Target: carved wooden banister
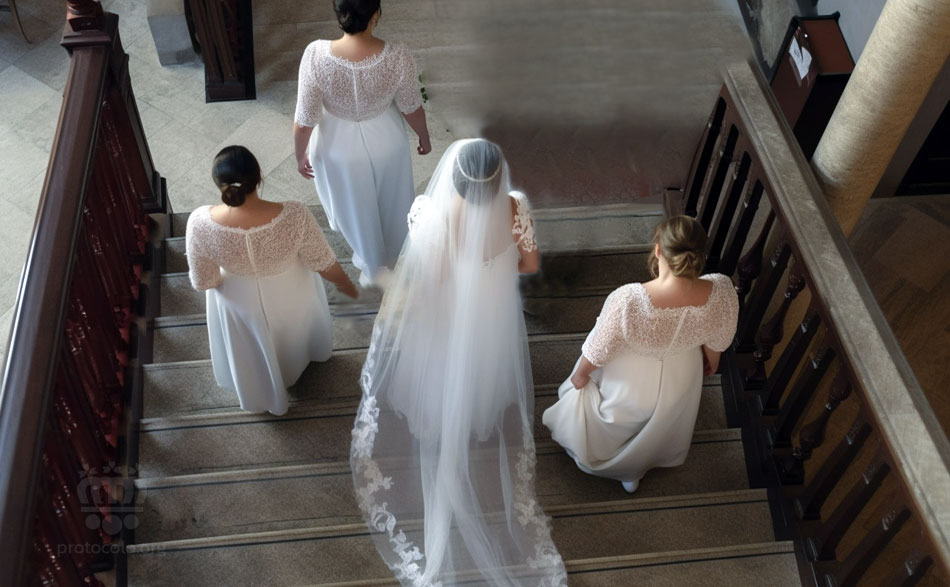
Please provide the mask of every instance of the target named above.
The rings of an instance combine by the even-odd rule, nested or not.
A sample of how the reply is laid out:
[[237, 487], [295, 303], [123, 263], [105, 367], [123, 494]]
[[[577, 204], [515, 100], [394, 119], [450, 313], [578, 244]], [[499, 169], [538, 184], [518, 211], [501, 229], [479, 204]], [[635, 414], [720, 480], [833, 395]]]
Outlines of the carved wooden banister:
[[[779, 537], [796, 540], [814, 559], [800, 558], [803, 582], [810, 585], [878, 584], [889, 577], [890, 584], [909, 585], [928, 577], [935, 585], [950, 583], [950, 446], [859, 269], [813, 175], [756, 65], [738, 64], [724, 70], [724, 84], [709, 120], [723, 122], [715, 142], [709, 125], [690, 170], [686, 203], [667, 201], [666, 210], [684, 209], [702, 220], [712, 238], [709, 251], [719, 270], [734, 276], [740, 303], [739, 326], [734, 346], [723, 355], [723, 387], [730, 420], [741, 426], [752, 482], [776, 489], [769, 493], [774, 519], [784, 521], [776, 530]], [[841, 537], [855, 528], [876, 526], [849, 552], [840, 552]], [[887, 511], [874, 512], [868, 505], [885, 478], [894, 492], [886, 501]], [[811, 303], [803, 319], [793, 301], [806, 289]], [[920, 529], [919, 536], [896, 532], [910, 518]], [[884, 576], [864, 577], [880, 554], [885, 562], [873, 567]], [[874, 465], [862, 471], [855, 463], [870, 459]], [[782, 349], [777, 361], [768, 369], [774, 349]], [[802, 326], [789, 329], [792, 319]]]
[[102, 585], [94, 573], [115, 564], [104, 545], [123, 541], [120, 529], [113, 526], [113, 488], [119, 481], [116, 463], [135, 456], [120, 450], [120, 436], [135, 423], [125, 421], [126, 402], [140, 394], [129, 375], [139, 357], [135, 342], [147, 340], [146, 332], [132, 333], [137, 308], [155, 308], [155, 297], [146, 299], [141, 280], [149, 252], [146, 242], [152, 222], [146, 213], [168, 211], [162, 180], [154, 170], [128, 76], [128, 59], [118, 39], [118, 16], [103, 12], [99, 2], [68, 1], [62, 46], [71, 53], [69, 73], [24, 273], [19, 287], [0, 392], [0, 561], [4, 584], [13, 587], [41, 584], [71, 587]]

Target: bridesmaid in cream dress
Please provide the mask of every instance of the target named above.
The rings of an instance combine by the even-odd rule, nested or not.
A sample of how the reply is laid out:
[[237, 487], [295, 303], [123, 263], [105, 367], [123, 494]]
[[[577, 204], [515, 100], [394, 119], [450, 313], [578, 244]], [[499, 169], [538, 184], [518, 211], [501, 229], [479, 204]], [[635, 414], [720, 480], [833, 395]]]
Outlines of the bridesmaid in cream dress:
[[314, 181], [319, 198], [332, 229], [341, 233], [353, 250], [353, 264], [361, 271], [360, 284], [384, 284], [399, 255], [407, 234], [406, 218], [415, 196], [410, 150], [404, 119], [419, 136], [417, 152], [423, 155], [432, 151], [413, 58], [405, 44], [380, 39], [372, 35], [381, 15], [379, 0], [334, 0], [334, 7], [343, 36], [334, 40], [315, 40], [306, 49], [300, 63], [294, 130], [295, 151], [300, 174]]
[[221, 192], [222, 205], [198, 207], [189, 217], [186, 232], [186, 245], [191, 283], [196, 290], [206, 292], [206, 307], [212, 365], [217, 385], [236, 391], [242, 410], [283, 415], [288, 409], [287, 387], [293, 384], [311, 361], [326, 361], [332, 353], [331, 315], [321, 276], [334, 283], [341, 292], [355, 299], [357, 292], [343, 270], [308, 208], [297, 202], [270, 202], [257, 195], [262, 173], [255, 157], [243, 146], [230, 146], [221, 151], [213, 163], [213, 178]]
[[559, 389], [559, 401], [543, 413], [543, 423], [551, 430], [553, 439], [561, 444], [585, 472], [622, 481], [625, 490], [633, 494], [645, 472], [654, 467], [677, 467], [686, 460], [700, 403], [703, 376], [716, 372], [721, 352], [730, 346], [737, 326], [738, 299], [730, 278], [720, 274], [700, 275], [704, 262], [706, 234], [696, 219], [678, 215], [662, 222], [654, 232], [654, 254], [651, 260], [652, 281], [621, 286], [608, 297], [595, 326], [585, 342], [573, 374]]

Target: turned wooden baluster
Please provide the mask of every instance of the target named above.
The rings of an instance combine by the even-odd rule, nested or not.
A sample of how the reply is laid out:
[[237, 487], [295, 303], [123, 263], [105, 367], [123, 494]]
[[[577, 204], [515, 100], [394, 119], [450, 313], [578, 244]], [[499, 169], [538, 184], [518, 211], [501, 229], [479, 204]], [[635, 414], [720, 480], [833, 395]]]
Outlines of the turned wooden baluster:
[[765, 316], [784, 275], [791, 255], [791, 249], [787, 242], [782, 241], [775, 249], [771, 257], [768, 265], [755, 283], [744, 308], [740, 309], [738, 333], [739, 345], [736, 351], [743, 352], [754, 351], [759, 332], [765, 321]]
[[103, 11], [101, 4], [93, 0], [67, 0], [66, 3], [67, 10], [66, 19], [71, 29], [76, 32], [84, 30], [95, 29], [99, 28]]
[[748, 192], [742, 206], [742, 210], [737, 221], [727, 228], [728, 232], [723, 247], [723, 251], [717, 269], [720, 273], [731, 276], [736, 272], [737, 265], [751, 226], [758, 208], [759, 203], [764, 192], [764, 186], [761, 181], [751, 179], [747, 181], [753, 185]]
[[879, 488], [890, 471], [890, 467], [880, 455], [876, 455], [873, 460], [832, 513], [826, 520], [822, 520], [817, 533], [805, 539], [806, 553], [811, 560], [827, 561], [836, 559], [836, 549], [842, 538], [855, 521], [861, 511]]
[[724, 185], [729, 174], [730, 168], [734, 167], [734, 156], [739, 138], [738, 129], [730, 123], [730, 129], [726, 136], [725, 143], [719, 152], [714, 174], [708, 184], [703, 187], [703, 194], [696, 218], [708, 233], [711, 228], [712, 219], [722, 195]]
[[800, 483], [804, 480], [804, 463], [811, 458], [812, 452], [823, 444], [827, 425], [830, 418], [839, 405], [849, 397], [851, 392], [850, 382], [843, 368], [838, 371], [834, 380], [826, 403], [821, 413], [817, 418], [803, 426], [799, 433], [799, 446], [795, 448], [790, 456], [781, 459], [779, 465], [781, 478]]
[[837, 565], [829, 564], [830, 569], [824, 573], [826, 584], [832, 587], [850, 587], [857, 584], [861, 577], [874, 561], [877, 556], [897, 533], [906, 521], [910, 518], [911, 512], [905, 505], [899, 505], [880, 518], [879, 524], [865, 536], [844, 561]]
[[737, 268], [738, 276], [738, 283], [736, 288], [738, 296], [741, 314], [746, 302], [746, 298], [750, 291], [753, 281], [760, 275], [762, 268], [762, 261], [765, 244], [775, 219], [775, 213], [770, 211], [761, 231], [747, 253], [739, 259]]
[[913, 549], [904, 557], [904, 561], [900, 568], [883, 584], [888, 587], [911, 587], [917, 584], [934, 562], [932, 557], [926, 553], [924, 549], [918, 547]]
[[827, 425], [832, 415], [841, 403], [850, 397], [852, 387], [846, 371], [842, 368], [837, 373], [828, 396], [828, 399], [821, 413], [816, 419], [802, 427], [799, 434], [799, 447], [795, 450], [802, 460], [806, 460], [810, 458], [813, 451], [823, 444]]
[[769, 374], [760, 395], [762, 406], [761, 411], [763, 415], [772, 415], [778, 411], [781, 399], [788, 388], [797, 369], [816, 334], [821, 323], [820, 315], [813, 311], [806, 316], [801, 324], [796, 329], [772, 370]]
[[834, 350], [828, 346], [821, 349], [815, 354], [807, 367], [803, 370], [798, 379], [787, 395], [769, 430], [770, 441], [773, 448], [791, 448], [791, 439], [793, 430], [800, 420], [809, 400], [818, 388], [836, 355]]
[[820, 466], [802, 493], [795, 498], [794, 503], [799, 518], [809, 520], [818, 519], [823, 505], [831, 492], [840, 480], [848, 466], [855, 457], [871, 433], [871, 427], [863, 412], [859, 413], [849, 430], [831, 453]]
[[[723, 272], [720, 267], [720, 260], [725, 253], [724, 248], [727, 235], [730, 229], [737, 221], [736, 212], [744, 196], [751, 188], [748, 180], [752, 164], [752, 160], [748, 152], [742, 152], [737, 165], [730, 179], [725, 199], [716, 209], [711, 221], [708, 233], [706, 271], [711, 272]], [[739, 146], [743, 146], [742, 141]]]
[[[759, 330], [756, 347], [753, 356], [753, 368], [746, 380], [746, 389], [761, 389], [767, 378], [765, 364], [771, 359], [773, 347], [784, 338], [784, 322], [789, 308], [791, 304], [805, 286], [805, 280], [796, 266], [792, 266], [788, 273], [787, 285], [782, 302], [774, 314]], [[777, 252], [777, 256], [782, 254], [783, 246]], [[773, 256], [773, 265], [778, 264]]]
[[686, 188], [686, 198], [684, 204], [685, 214], [695, 218], [697, 211], [697, 206], [702, 188], [710, 167], [712, 156], [719, 141], [726, 109], [726, 102], [720, 97], [717, 101], [716, 105], [707, 122], [703, 137], [700, 143], [702, 149], [694, 163], [689, 176], [689, 183]]

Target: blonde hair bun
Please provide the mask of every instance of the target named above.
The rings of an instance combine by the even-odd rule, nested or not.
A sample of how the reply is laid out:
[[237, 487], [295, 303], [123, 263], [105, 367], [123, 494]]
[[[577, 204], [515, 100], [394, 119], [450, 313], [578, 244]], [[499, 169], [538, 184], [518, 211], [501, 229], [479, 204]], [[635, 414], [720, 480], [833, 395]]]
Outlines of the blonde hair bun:
[[[696, 279], [701, 275], [705, 264], [705, 251], [707, 235], [701, 224], [693, 218], [686, 216], [681, 215], [671, 217], [660, 222], [654, 230], [653, 243], [660, 246], [660, 253], [667, 262], [674, 276]], [[655, 256], [651, 254], [649, 266], [651, 276], [658, 276], [658, 262]]]

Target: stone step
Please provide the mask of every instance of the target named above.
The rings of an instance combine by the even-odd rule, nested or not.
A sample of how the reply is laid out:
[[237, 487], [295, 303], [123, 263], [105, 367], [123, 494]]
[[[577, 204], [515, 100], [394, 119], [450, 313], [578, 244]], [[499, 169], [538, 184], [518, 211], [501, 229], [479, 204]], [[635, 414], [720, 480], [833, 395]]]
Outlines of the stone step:
[[[155, 581], [161, 573], [173, 573], [178, 581], [185, 579], [192, 584], [298, 584], [316, 581], [323, 582], [365, 580], [391, 577], [364, 523], [356, 523], [331, 526], [320, 525], [300, 529], [142, 543], [130, 548], [130, 577]], [[606, 502], [586, 501], [579, 504], [547, 505], [545, 509], [552, 522], [552, 536], [564, 560], [582, 560], [670, 550], [741, 545], [773, 540], [766, 490], [742, 490], [665, 498], [614, 499]], [[409, 519], [405, 524], [408, 540], [419, 540], [421, 533], [418, 522]], [[292, 565], [274, 566], [277, 560], [294, 561]], [[149, 552], [162, 552], [160, 557], [152, 557]], [[636, 528], [650, 528], [645, 533]]]
[[[604, 293], [599, 295], [582, 295], [574, 297], [527, 297], [523, 304], [528, 335], [567, 333], [587, 333], [593, 327], [606, 297]], [[190, 316], [162, 317], [154, 319], [154, 339], [153, 362], [162, 363], [210, 358], [205, 314], [195, 314]], [[368, 346], [375, 316], [376, 307], [357, 302], [333, 307], [333, 350], [364, 348]]]
[[[245, 412], [164, 418], [151, 427], [143, 426], [140, 436], [138, 476], [143, 477], [177, 475], [254, 467], [264, 464], [282, 465], [333, 461], [348, 459], [353, 416], [344, 409], [344, 413], [303, 408], [280, 417]], [[696, 430], [697, 435], [715, 434], [714, 430]], [[537, 435], [547, 439], [547, 430]], [[536, 430], [543, 430], [542, 425], [536, 424]], [[554, 444], [550, 449], [560, 451]], [[545, 401], [553, 402], [553, 397]]]
[[[537, 223], [546, 223], [562, 220], [572, 222], [610, 218], [627, 218], [626, 224], [621, 223], [616, 226], [630, 230], [646, 237], [639, 242], [649, 242], [652, 228], [663, 215], [662, 204], [635, 204], [625, 203], [594, 206], [563, 208], [542, 208], [533, 210], [532, 215]], [[172, 215], [171, 233], [173, 237], [184, 237], [189, 212], [179, 212]], [[309, 208], [316, 218], [319, 226], [325, 231], [329, 231], [329, 223], [321, 205], [310, 205]]]
[[[648, 585], [652, 587], [732, 587], [738, 585], [759, 585], [773, 587], [800, 587], [801, 583], [798, 573], [793, 541], [783, 541], [639, 554], [581, 560], [565, 560], [570, 585], [584, 587], [611, 587], [637, 585]], [[325, 583], [309, 587], [371, 587], [398, 586], [399, 582], [392, 578], [363, 581]]]
[[[333, 482], [323, 489], [329, 465], [301, 465], [197, 474], [192, 476], [138, 480], [144, 505], [137, 534], [138, 541], [153, 541], [237, 533], [252, 528], [257, 531], [297, 528], [315, 523], [330, 524], [350, 523], [358, 514], [351, 492]], [[141, 442], [148, 445], [141, 459], [140, 472], [168, 466], [144, 460], [156, 454], [161, 459], [182, 449], [193, 439], [210, 448], [221, 446], [227, 459], [230, 445], [248, 446], [241, 438], [257, 439], [265, 443], [277, 438], [285, 445], [307, 444], [311, 435], [323, 443], [323, 451], [336, 450], [344, 472], [349, 470], [343, 459], [349, 450], [350, 434], [357, 405], [356, 401], [336, 401], [317, 406], [293, 408], [289, 414], [279, 419], [241, 412], [231, 412], [141, 420]], [[704, 388], [696, 429], [700, 433], [718, 434], [726, 426], [720, 387], [711, 385]], [[555, 385], [535, 390], [535, 439], [548, 442], [541, 448], [551, 450], [549, 431], [540, 423], [540, 414], [557, 400]], [[265, 428], [260, 424], [297, 417], [305, 423], [290, 426], [290, 432]], [[320, 490], [322, 497], [316, 500], [313, 493]], [[184, 448], [183, 458], [191, 452]]]
[[[162, 418], [201, 416], [236, 411], [240, 408], [234, 391], [216, 386], [210, 360], [144, 365], [144, 421]], [[365, 350], [338, 351], [326, 363], [310, 365], [289, 392], [291, 409], [330, 405], [337, 407], [346, 402], [355, 406], [361, 395], [358, 380], [365, 357]], [[531, 347], [536, 396], [553, 395], [562, 381], [569, 375], [580, 351], [581, 337], [544, 337], [533, 342]], [[720, 381], [718, 374], [704, 380], [704, 391], [719, 389]], [[716, 404], [722, 406], [721, 396]]]
[[[653, 205], [621, 205], [552, 209], [547, 211], [538, 210], [534, 215], [539, 246], [543, 254], [556, 251], [612, 251], [620, 248], [626, 250], [630, 247], [639, 247], [639, 251], [650, 250], [643, 244], [651, 242], [653, 228], [662, 217], [662, 209]], [[186, 272], [188, 268], [185, 253], [184, 231], [173, 233], [179, 235], [165, 240], [166, 273]], [[320, 207], [312, 207], [328, 241], [340, 260], [348, 260], [352, 255], [352, 250], [340, 234], [329, 229]]]
[[[144, 404], [143, 417], [150, 418], [238, 409], [235, 392], [216, 386], [210, 360], [200, 360], [171, 363], [156, 363], [143, 366], [144, 382]], [[365, 357], [365, 350], [337, 351], [326, 363], [312, 363], [290, 390], [291, 407], [323, 401], [357, 400], [361, 393], [357, 384]], [[578, 357], [585, 335], [551, 335], [531, 337], [530, 352], [534, 382], [539, 387], [558, 385], [569, 376]], [[706, 385], [719, 386], [720, 379], [717, 374], [704, 380]]]
[[[225, 408], [235, 408], [237, 404], [234, 392], [216, 386], [210, 360], [198, 360], [168, 363], [156, 363], [143, 366], [145, 382], [144, 393], [144, 417], [158, 417]], [[365, 348], [346, 351], [336, 351], [327, 362], [310, 364], [290, 392], [292, 402], [304, 402], [318, 398], [330, 401], [358, 397], [360, 393], [357, 384], [366, 354]], [[578, 357], [585, 334], [529, 336], [530, 355], [535, 385], [559, 384], [569, 375]]]
[[[577, 295], [587, 293], [607, 293], [626, 283], [649, 280], [647, 265], [649, 252], [642, 251], [643, 247], [631, 247], [612, 251], [572, 253], [554, 253], [542, 256], [540, 272], [521, 277], [521, 289], [524, 296], [563, 295]], [[205, 294], [192, 289], [187, 272], [177, 273], [167, 273], [161, 276], [161, 316], [181, 316], [205, 312]], [[361, 289], [358, 304], [379, 305], [383, 293], [377, 288]], [[348, 304], [353, 301], [339, 292], [334, 285], [325, 282], [328, 299], [331, 304]], [[342, 263], [344, 269], [353, 282], [357, 283], [359, 272], [349, 261]]]

